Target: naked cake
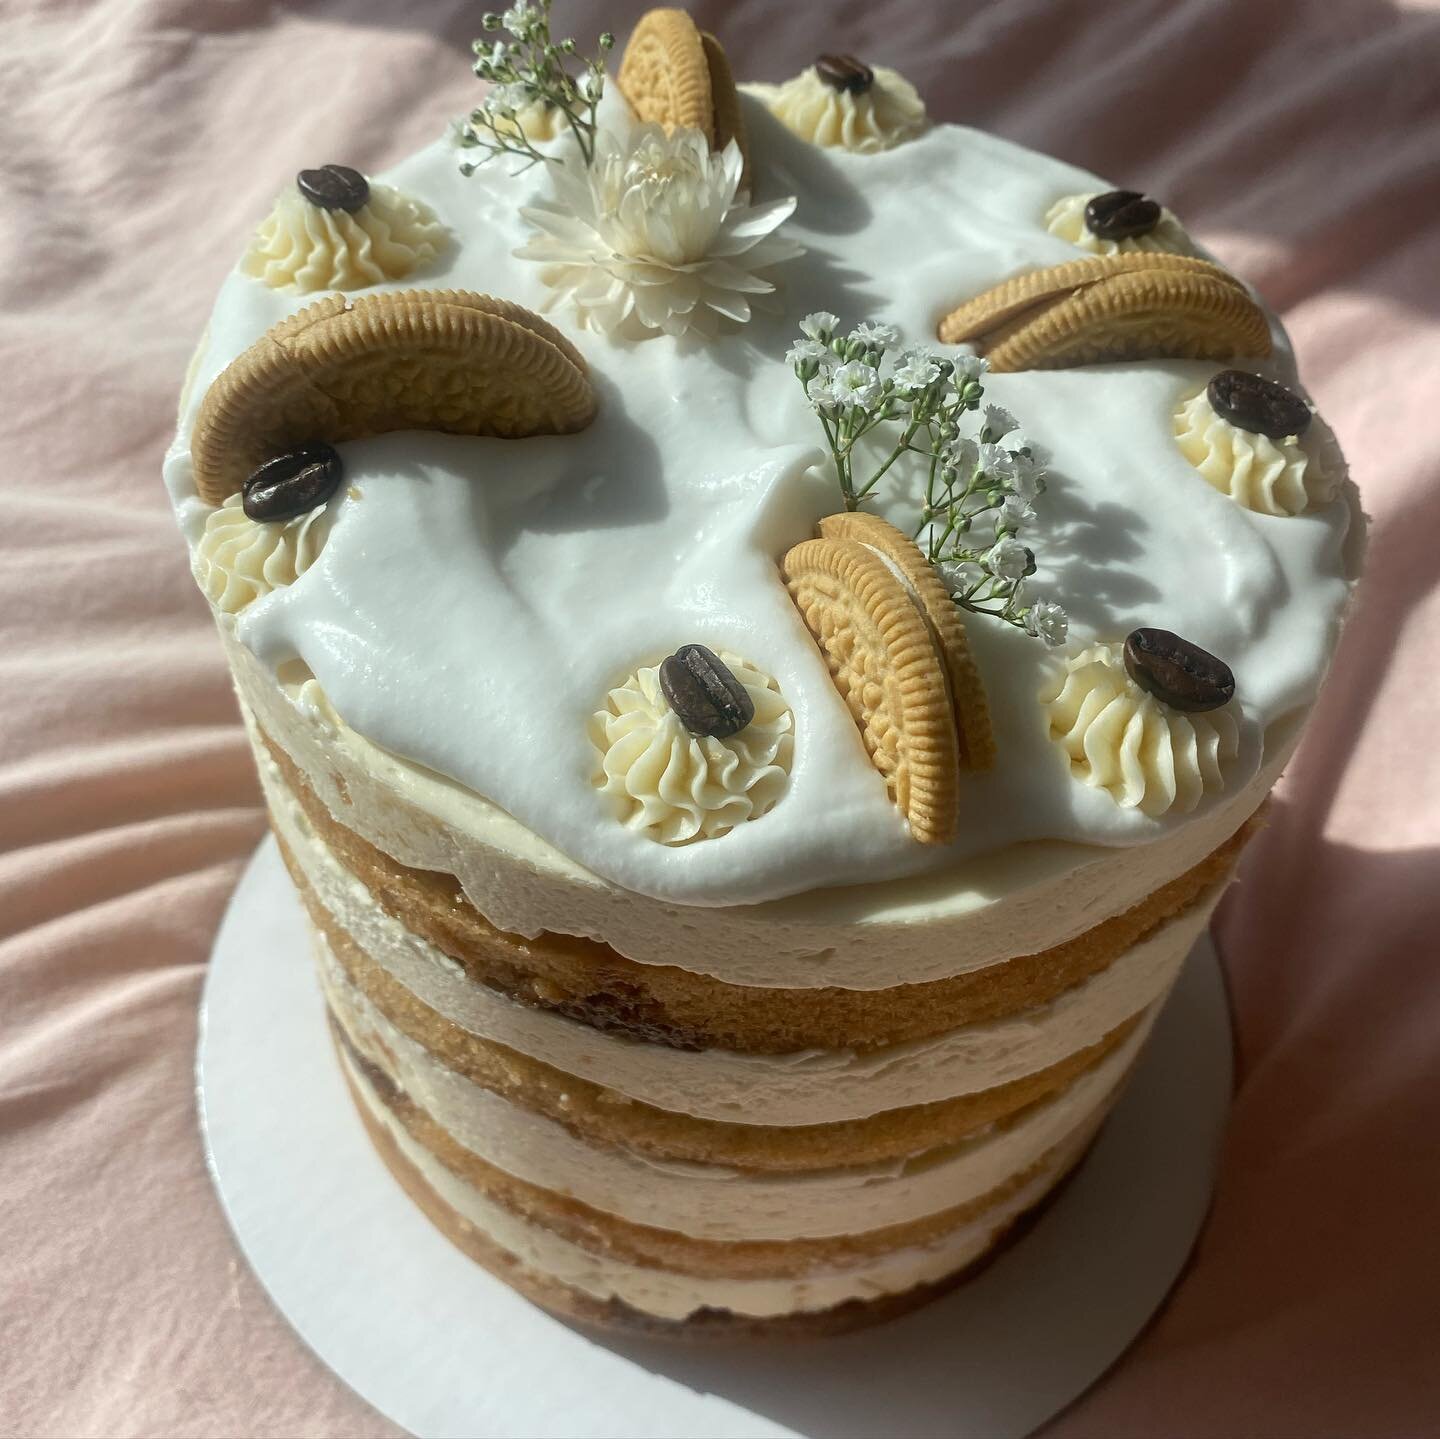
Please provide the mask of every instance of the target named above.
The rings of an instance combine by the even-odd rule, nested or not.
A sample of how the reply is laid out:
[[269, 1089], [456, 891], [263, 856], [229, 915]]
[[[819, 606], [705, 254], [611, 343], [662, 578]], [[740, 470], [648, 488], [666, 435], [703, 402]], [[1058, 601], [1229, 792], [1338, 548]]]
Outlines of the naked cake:
[[543, 1306], [581, 1321], [687, 1336], [835, 1330], [897, 1313], [971, 1272], [1078, 1164], [1125, 1082], [1187, 953], [1204, 928], [1318, 695], [1355, 576], [1356, 513], [1338, 448], [1302, 390], [1284, 334], [1253, 291], [1205, 252], [1161, 202], [974, 129], [930, 121], [919, 93], [894, 70], [829, 53], [784, 84], [736, 84], [721, 44], [677, 9], [656, 10], [591, 56], [551, 35], [548, 4], [487, 17], [474, 68], [489, 85], [478, 108], [384, 176], [302, 154], [222, 289], [189, 375], [164, 476], [230, 662], [281, 851], [307, 911], [337, 1061], [380, 1158], [458, 1248]]

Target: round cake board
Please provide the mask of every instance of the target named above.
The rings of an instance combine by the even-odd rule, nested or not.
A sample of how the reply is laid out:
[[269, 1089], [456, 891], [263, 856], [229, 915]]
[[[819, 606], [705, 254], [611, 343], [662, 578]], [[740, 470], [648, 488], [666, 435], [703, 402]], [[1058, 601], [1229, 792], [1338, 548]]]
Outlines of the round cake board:
[[1231, 1090], [1230, 1025], [1223, 981], [1208, 938], [1193, 951], [1126, 1094], [1086, 1163], [1025, 1237], [951, 1295], [887, 1325], [832, 1339], [716, 1348], [594, 1337], [540, 1311], [455, 1250], [414, 1207], [374, 1154], [346, 1095], [328, 1039], [302, 912], [271, 838], [265, 839], [245, 872], [215, 941], [202, 1006], [198, 1060], [199, 1106], [210, 1168], [238, 1243], [273, 1301], [315, 1353], [363, 1398], [401, 1427], [421, 1436], [665, 1436], [802, 1436], [819, 1439], [885, 1435], [991, 1439], [1029, 1434], [1109, 1369], [1163, 1300], [1184, 1265], [1207, 1211]]

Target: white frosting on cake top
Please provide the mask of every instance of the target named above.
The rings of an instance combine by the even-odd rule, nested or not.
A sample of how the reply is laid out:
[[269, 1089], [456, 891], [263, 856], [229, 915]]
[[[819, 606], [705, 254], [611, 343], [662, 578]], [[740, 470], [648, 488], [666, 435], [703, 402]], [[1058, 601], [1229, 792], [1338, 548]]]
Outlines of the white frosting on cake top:
[[[715, 339], [625, 341], [573, 330], [601, 400], [595, 424], [577, 435], [505, 441], [411, 432], [340, 445], [348, 485], [323, 554], [295, 582], [248, 605], [234, 632], [271, 669], [302, 659], [341, 717], [375, 744], [484, 795], [580, 864], [621, 886], [680, 903], [730, 904], [935, 870], [1030, 839], [1058, 839], [1105, 846], [1141, 845], [1206, 812], [1221, 796], [1208, 794], [1193, 815], [1149, 816], [1075, 780], [1037, 699], [1049, 660], [1042, 644], [983, 616], [967, 619], [996, 724], [1000, 758], [991, 774], [964, 777], [956, 844], [924, 847], [911, 840], [775, 570], [775, 560], [841, 504], [815, 418], [783, 358], [800, 318], [815, 309], [894, 323], [906, 343], [932, 343], [937, 320], [959, 301], [1019, 271], [1073, 259], [1073, 247], [1045, 230], [1044, 214], [1060, 196], [1105, 188], [1095, 176], [973, 130], [943, 124], [892, 151], [861, 156], [804, 144], [755, 103], [744, 101], [760, 200], [793, 193], [799, 204], [785, 231], [809, 253], [777, 270], [779, 310]], [[1236, 676], [1241, 752], [1227, 771], [1228, 793], [1257, 773], [1268, 730], [1312, 700], [1329, 657], [1348, 590], [1342, 549], [1349, 511], [1342, 500], [1293, 518], [1254, 514], [1216, 491], [1178, 450], [1171, 417], [1219, 366], [1154, 361], [987, 377], [987, 399], [1010, 409], [1049, 458], [1050, 489], [1038, 504], [1036, 590], [1066, 605], [1076, 641], [1116, 640], [1140, 623], [1175, 630], [1227, 660]], [[795, 756], [788, 791], [768, 814], [705, 843], [671, 848], [622, 826], [595, 787], [587, 721], [616, 683], [689, 641], [743, 654], [776, 680], [795, 714]], [[511, 254], [530, 236], [519, 210], [549, 191], [541, 166], [514, 177], [503, 160], [462, 178], [453, 146], [441, 141], [385, 177], [432, 208], [456, 240], [426, 281], [490, 293], [539, 309], [548, 293], [534, 265]], [[210, 512], [194, 494], [187, 438], [206, 385], [269, 326], [305, 303], [236, 272], [225, 282], [165, 476], [192, 546]], [[913, 529], [915, 497], [900, 483], [884, 486], [878, 511]], [[1282, 335], [1274, 359], [1254, 367], [1296, 386]]]

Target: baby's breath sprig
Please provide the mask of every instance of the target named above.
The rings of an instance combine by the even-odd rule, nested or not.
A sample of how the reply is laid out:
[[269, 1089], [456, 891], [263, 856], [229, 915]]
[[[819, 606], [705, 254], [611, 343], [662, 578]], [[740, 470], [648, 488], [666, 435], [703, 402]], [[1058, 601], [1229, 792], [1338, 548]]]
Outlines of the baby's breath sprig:
[[[924, 499], [914, 537], [960, 607], [1002, 619], [1053, 646], [1064, 642], [1069, 624], [1062, 607], [1048, 600], [1026, 596], [1026, 582], [1036, 567], [1034, 553], [1017, 536], [1034, 517], [1033, 503], [1045, 489], [1045, 473], [1008, 411], [986, 404], [975, 436], [961, 434], [961, 423], [981, 408], [986, 361], [969, 355], [947, 360], [922, 347], [899, 350], [899, 334], [888, 324], [862, 323], [842, 337], [838, 316], [818, 311], [800, 322], [801, 337], [786, 354], [824, 429], [846, 510], [857, 511], [901, 458], [913, 455], [924, 477]], [[899, 427], [892, 447], [864, 464], [869, 473], [856, 476], [857, 444], [882, 426]]]
[[542, 153], [525, 133], [520, 112], [538, 105], [558, 111], [574, 136], [586, 166], [592, 164], [597, 125], [596, 113], [605, 85], [604, 57], [614, 46], [614, 36], [607, 31], [598, 37], [599, 56], [581, 57], [575, 39], [552, 40], [550, 28], [551, 0], [519, 0], [501, 14], [486, 13], [480, 21], [485, 32], [506, 31], [509, 38], [490, 41], [482, 37], [474, 42], [474, 73], [491, 84], [491, 90], [458, 130], [460, 147], [485, 151], [478, 161], [461, 163], [461, 172], [469, 176], [480, 164], [507, 153], [527, 161], [520, 169], [555, 157]]

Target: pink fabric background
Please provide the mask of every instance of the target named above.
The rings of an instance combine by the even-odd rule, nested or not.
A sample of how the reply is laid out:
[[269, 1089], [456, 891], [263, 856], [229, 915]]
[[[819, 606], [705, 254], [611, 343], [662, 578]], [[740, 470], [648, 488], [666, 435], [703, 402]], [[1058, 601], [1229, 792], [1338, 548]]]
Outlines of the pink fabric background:
[[[464, 52], [482, 7], [457, 1], [283, 5], [251, 0], [8, 0], [0, 9], [0, 355], [6, 386], [0, 478], [0, 1289], [0, 1430], [26, 1434], [377, 1435], [393, 1433], [301, 1348], [237, 1257], [203, 1168], [191, 1088], [196, 1010], [211, 934], [263, 825], [251, 765], [205, 608], [193, 587], [157, 478], [178, 385], [216, 287], [277, 186], [307, 160], [385, 166], [428, 138], [475, 93]], [[700, 4], [744, 77], [780, 78], [829, 47], [899, 64], [940, 115], [984, 125], [1163, 196], [1286, 316], [1316, 396], [1348, 447], [1373, 523], [1371, 579], [1311, 731], [1220, 924], [1236, 1005], [1241, 1074], [1217, 1204], [1194, 1264], [1168, 1306], [1116, 1370], [1051, 1428], [1054, 1435], [1409, 1434], [1440, 1428], [1440, 1147], [1440, 975], [1433, 936], [1440, 918], [1440, 752], [1433, 739], [1440, 692], [1440, 435], [1440, 10], [1432, 4], [1178, 0], [950, 5], [874, 0], [865, 5]], [[623, 34], [639, 6], [615, 2], [604, 21]]]

